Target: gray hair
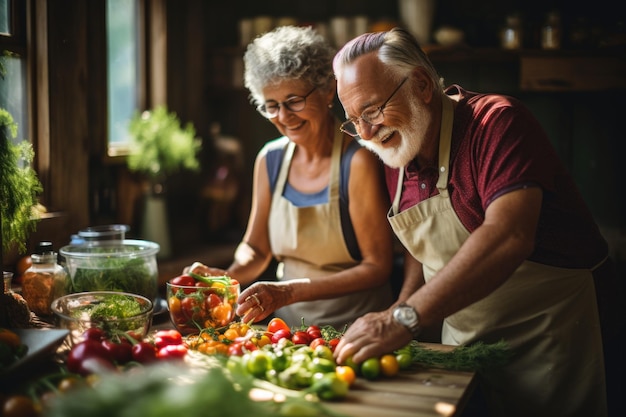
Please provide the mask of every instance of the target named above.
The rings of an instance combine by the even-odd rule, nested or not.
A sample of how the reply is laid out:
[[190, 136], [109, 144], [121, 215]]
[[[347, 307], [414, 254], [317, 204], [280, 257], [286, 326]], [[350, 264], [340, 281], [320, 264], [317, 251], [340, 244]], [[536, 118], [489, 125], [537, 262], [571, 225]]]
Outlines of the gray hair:
[[281, 26], [257, 38], [249, 44], [244, 55], [244, 80], [246, 88], [250, 91], [250, 102], [256, 106], [264, 102], [263, 89], [268, 86], [285, 80], [300, 79], [322, 90], [328, 91], [333, 85], [334, 79], [332, 68], [332, 61], [335, 51], [320, 34], [310, 27]]
[[351, 63], [359, 57], [368, 53], [378, 51], [379, 60], [393, 73], [397, 73], [398, 77], [407, 75], [416, 67], [421, 67], [425, 69], [433, 82], [433, 86], [438, 86], [443, 91], [443, 80], [439, 75], [428, 57], [420, 47], [415, 38], [404, 29], [396, 27], [386, 32], [365, 33], [347, 43], [334, 57], [333, 66], [336, 69]]

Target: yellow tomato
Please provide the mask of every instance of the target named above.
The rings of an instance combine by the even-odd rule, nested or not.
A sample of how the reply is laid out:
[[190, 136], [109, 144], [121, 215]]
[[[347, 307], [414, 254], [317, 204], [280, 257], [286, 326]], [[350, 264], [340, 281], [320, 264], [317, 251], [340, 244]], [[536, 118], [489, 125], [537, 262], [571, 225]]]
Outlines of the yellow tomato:
[[352, 385], [356, 379], [356, 374], [353, 368], [349, 366], [338, 366], [335, 368], [335, 372], [337, 376], [339, 379], [348, 383], [348, 385]]
[[399, 370], [399, 364], [395, 355], [391, 354], [384, 354], [380, 359], [380, 369], [383, 375], [388, 376], [394, 376], [398, 374]]

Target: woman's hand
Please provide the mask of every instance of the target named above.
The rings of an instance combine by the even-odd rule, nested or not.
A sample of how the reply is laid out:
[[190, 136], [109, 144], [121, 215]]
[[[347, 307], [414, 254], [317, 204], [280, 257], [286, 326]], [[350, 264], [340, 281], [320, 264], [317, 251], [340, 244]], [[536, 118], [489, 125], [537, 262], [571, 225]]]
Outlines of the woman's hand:
[[240, 293], [236, 314], [241, 317], [244, 323], [257, 322], [262, 320], [270, 315], [276, 310], [290, 303], [291, 297], [291, 288], [288, 283], [270, 282], [256, 282]]
[[203, 276], [225, 276], [229, 275], [227, 271], [220, 268], [216, 268], [207, 266], [199, 262], [195, 262], [190, 266], [188, 266], [183, 269], [183, 274], [187, 274], [192, 273]]

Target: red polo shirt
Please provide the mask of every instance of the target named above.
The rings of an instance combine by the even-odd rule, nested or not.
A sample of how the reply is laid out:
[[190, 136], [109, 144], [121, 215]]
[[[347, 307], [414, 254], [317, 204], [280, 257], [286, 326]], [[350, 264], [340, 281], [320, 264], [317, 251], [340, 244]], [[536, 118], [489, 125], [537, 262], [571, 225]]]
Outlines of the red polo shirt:
[[[485, 211], [489, 204], [499, 196], [530, 184], [539, 185], [544, 191], [544, 200], [537, 233], [535, 250], [529, 260], [555, 266], [575, 268], [594, 266], [607, 255], [608, 247], [566, 167], [560, 160], [542, 127], [527, 108], [514, 98], [495, 94], [482, 94], [466, 91], [455, 85], [445, 90], [448, 95], [460, 95], [460, 101], [455, 109], [450, 164], [449, 190], [452, 204], [460, 220], [471, 233], [484, 221]], [[404, 210], [429, 197], [438, 194], [436, 186], [438, 175], [437, 166], [419, 167], [414, 160], [406, 168], [400, 210]], [[391, 201], [394, 198], [399, 170], [386, 167], [386, 179]]]

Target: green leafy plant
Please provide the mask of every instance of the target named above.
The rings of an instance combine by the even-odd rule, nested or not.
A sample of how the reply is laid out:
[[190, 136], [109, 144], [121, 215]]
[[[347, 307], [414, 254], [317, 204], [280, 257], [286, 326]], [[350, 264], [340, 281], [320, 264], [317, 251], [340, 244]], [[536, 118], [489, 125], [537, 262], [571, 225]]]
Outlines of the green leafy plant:
[[41, 213], [38, 198], [43, 189], [36, 173], [31, 166], [34, 156], [34, 152], [30, 143], [26, 141], [22, 141], [14, 145], [12, 141], [17, 135], [17, 126], [9, 112], [0, 107], [0, 216], [1, 220], [0, 229], [1, 250], [0, 255], [0, 265], [3, 265], [1, 254], [14, 248], [24, 252], [29, 234], [34, 230]]
[[167, 176], [180, 170], [185, 169], [194, 171], [199, 169], [199, 163], [197, 155], [201, 145], [200, 141], [196, 136], [195, 129], [191, 123], [182, 126], [176, 114], [168, 111], [166, 107], [160, 106], [150, 111], [139, 112], [134, 115], [129, 124], [129, 130], [131, 138], [131, 152], [127, 160], [128, 167], [131, 171], [138, 172], [145, 176], [153, 183], [163, 182]]

